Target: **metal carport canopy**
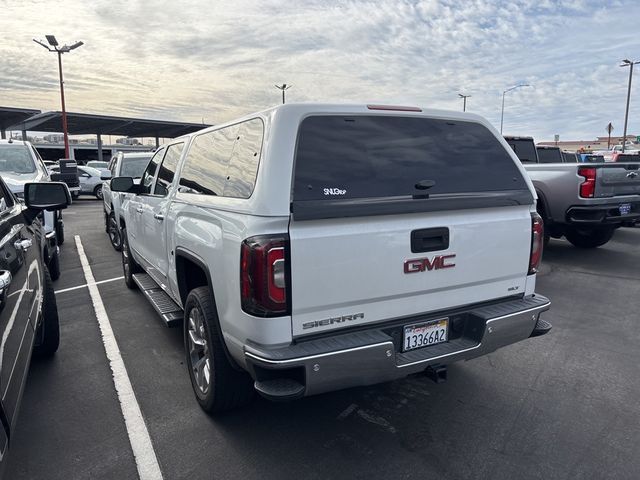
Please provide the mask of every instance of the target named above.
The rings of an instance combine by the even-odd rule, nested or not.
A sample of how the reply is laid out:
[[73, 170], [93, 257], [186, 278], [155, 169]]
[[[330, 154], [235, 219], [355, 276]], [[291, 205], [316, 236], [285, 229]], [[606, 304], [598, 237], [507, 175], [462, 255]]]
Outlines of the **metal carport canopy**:
[[[203, 124], [144, 119], [92, 114], [67, 112], [68, 133], [74, 135], [83, 134], [120, 135], [130, 137], [148, 137], [173, 138], [205, 128], [211, 125]], [[53, 112], [43, 112], [17, 122], [11, 125], [10, 129], [29, 131], [54, 132], [62, 132], [62, 112], [55, 111]]]
[[[10, 127], [23, 121], [28, 118], [40, 113], [41, 110], [9, 107], [0, 107], [0, 130], [3, 138], [5, 138], [5, 131], [10, 130]], [[20, 128], [15, 128], [15, 130], [23, 130]]]

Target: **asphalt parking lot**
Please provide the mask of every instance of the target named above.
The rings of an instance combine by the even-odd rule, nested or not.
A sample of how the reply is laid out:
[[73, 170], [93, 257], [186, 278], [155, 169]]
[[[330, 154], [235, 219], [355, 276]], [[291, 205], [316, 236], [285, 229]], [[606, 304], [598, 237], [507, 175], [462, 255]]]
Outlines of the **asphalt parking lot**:
[[381, 385], [332, 393], [288, 403], [271, 403], [258, 398], [250, 407], [213, 420], [201, 411], [194, 399], [184, 361], [181, 329], [166, 329], [140, 293], [125, 288], [119, 254], [113, 250], [104, 231], [101, 203], [84, 196], [65, 212], [66, 238], [61, 254], [62, 276], [55, 284], [61, 324], [61, 348], [53, 360], [32, 362], [6, 474], [7, 479], [138, 479], [137, 470], [88, 288], [71, 289], [86, 283], [73, 236], [79, 235], [96, 281], [101, 296], [165, 479], [200, 478], [289, 478], [322, 479], [328, 478], [561, 479], [640, 479], [640, 334], [637, 325], [640, 320], [640, 229], [621, 229], [606, 247], [588, 251], [575, 249], [564, 241], [551, 240], [536, 290], [552, 299], [552, 310], [545, 316], [555, 327], [549, 335], [519, 343], [482, 358], [450, 366], [448, 382], [437, 385], [421, 375]]

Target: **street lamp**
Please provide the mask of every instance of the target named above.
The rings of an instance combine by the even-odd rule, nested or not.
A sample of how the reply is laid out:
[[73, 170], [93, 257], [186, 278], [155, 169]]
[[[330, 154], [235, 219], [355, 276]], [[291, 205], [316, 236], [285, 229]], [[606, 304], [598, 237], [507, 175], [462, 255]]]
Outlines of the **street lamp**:
[[67, 53], [83, 45], [83, 41], [79, 41], [69, 46], [66, 44], [59, 48], [59, 44], [54, 35], [46, 35], [45, 37], [49, 45], [47, 45], [42, 41], [34, 39], [33, 41], [47, 49], [48, 51], [57, 53], [58, 57], [60, 87], [62, 110], [62, 116], [63, 132], [65, 148], [65, 158], [70, 158], [68, 135], [67, 121], [65, 104], [63, 83], [62, 62], [61, 57], [63, 53]]
[[528, 87], [531, 85], [527, 84], [519, 84], [504, 91], [503, 90], [502, 99], [501, 122], [500, 127], [500, 132], [502, 135], [503, 129], [504, 107], [505, 103], [505, 94], [511, 91], [521, 87]]
[[282, 91], [282, 103], [285, 104], [285, 91], [289, 89], [293, 85], [288, 85], [285, 83], [281, 84], [283, 85], [274, 85], [276, 88]]
[[624, 67], [629, 66], [630, 68], [628, 86], [628, 91], [627, 95], [625, 116], [622, 147], [622, 151], [624, 154], [626, 144], [627, 128], [628, 118], [630, 99], [632, 79], [633, 69], [633, 65], [640, 63], [640, 62], [634, 62], [628, 59], [624, 59], [619, 67]]
[[467, 111], [466, 110], [466, 106], [467, 98], [471, 97], [471, 95], [464, 95], [459, 93], [458, 96], [462, 98], [463, 98], [463, 112]]

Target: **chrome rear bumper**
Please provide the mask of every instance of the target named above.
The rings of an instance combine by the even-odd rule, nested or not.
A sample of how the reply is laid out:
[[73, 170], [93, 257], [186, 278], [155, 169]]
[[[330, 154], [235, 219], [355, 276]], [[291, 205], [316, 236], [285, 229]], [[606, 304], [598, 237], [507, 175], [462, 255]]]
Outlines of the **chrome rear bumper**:
[[[245, 358], [248, 369], [256, 381], [256, 389], [265, 396], [272, 399], [307, 396], [349, 387], [367, 385], [388, 381], [421, 371], [432, 365], [444, 365], [461, 360], [467, 360], [493, 352], [497, 349], [549, 331], [550, 327], [543, 331], [539, 329], [538, 321], [540, 314], [550, 308], [550, 301], [543, 296], [534, 295], [526, 298], [515, 299], [450, 314], [440, 312], [436, 315], [400, 320], [391, 326], [385, 325], [364, 330], [306, 341], [302, 341], [284, 348], [270, 349], [254, 345], [245, 346]], [[447, 342], [402, 353], [397, 331], [404, 325], [443, 317], [448, 316], [454, 321], [461, 319], [461, 334]]]

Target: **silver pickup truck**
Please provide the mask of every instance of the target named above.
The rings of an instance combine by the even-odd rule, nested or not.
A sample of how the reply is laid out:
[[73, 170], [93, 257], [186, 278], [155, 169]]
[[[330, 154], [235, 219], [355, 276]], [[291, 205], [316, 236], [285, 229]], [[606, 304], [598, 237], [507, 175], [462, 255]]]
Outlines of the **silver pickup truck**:
[[538, 195], [537, 210], [544, 220], [545, 228], [545, 241], [550, 237], [559, 238], [563, 236], [576, 247], [585, 248], [594, 248], [606, 244], [612, 237], [616, 229], [624, 225], [630, 225], [640, 220], [640, 163], [540, 163], [532, 137], [504, 137], [507, 142], [518, 156], [529, 174]]

